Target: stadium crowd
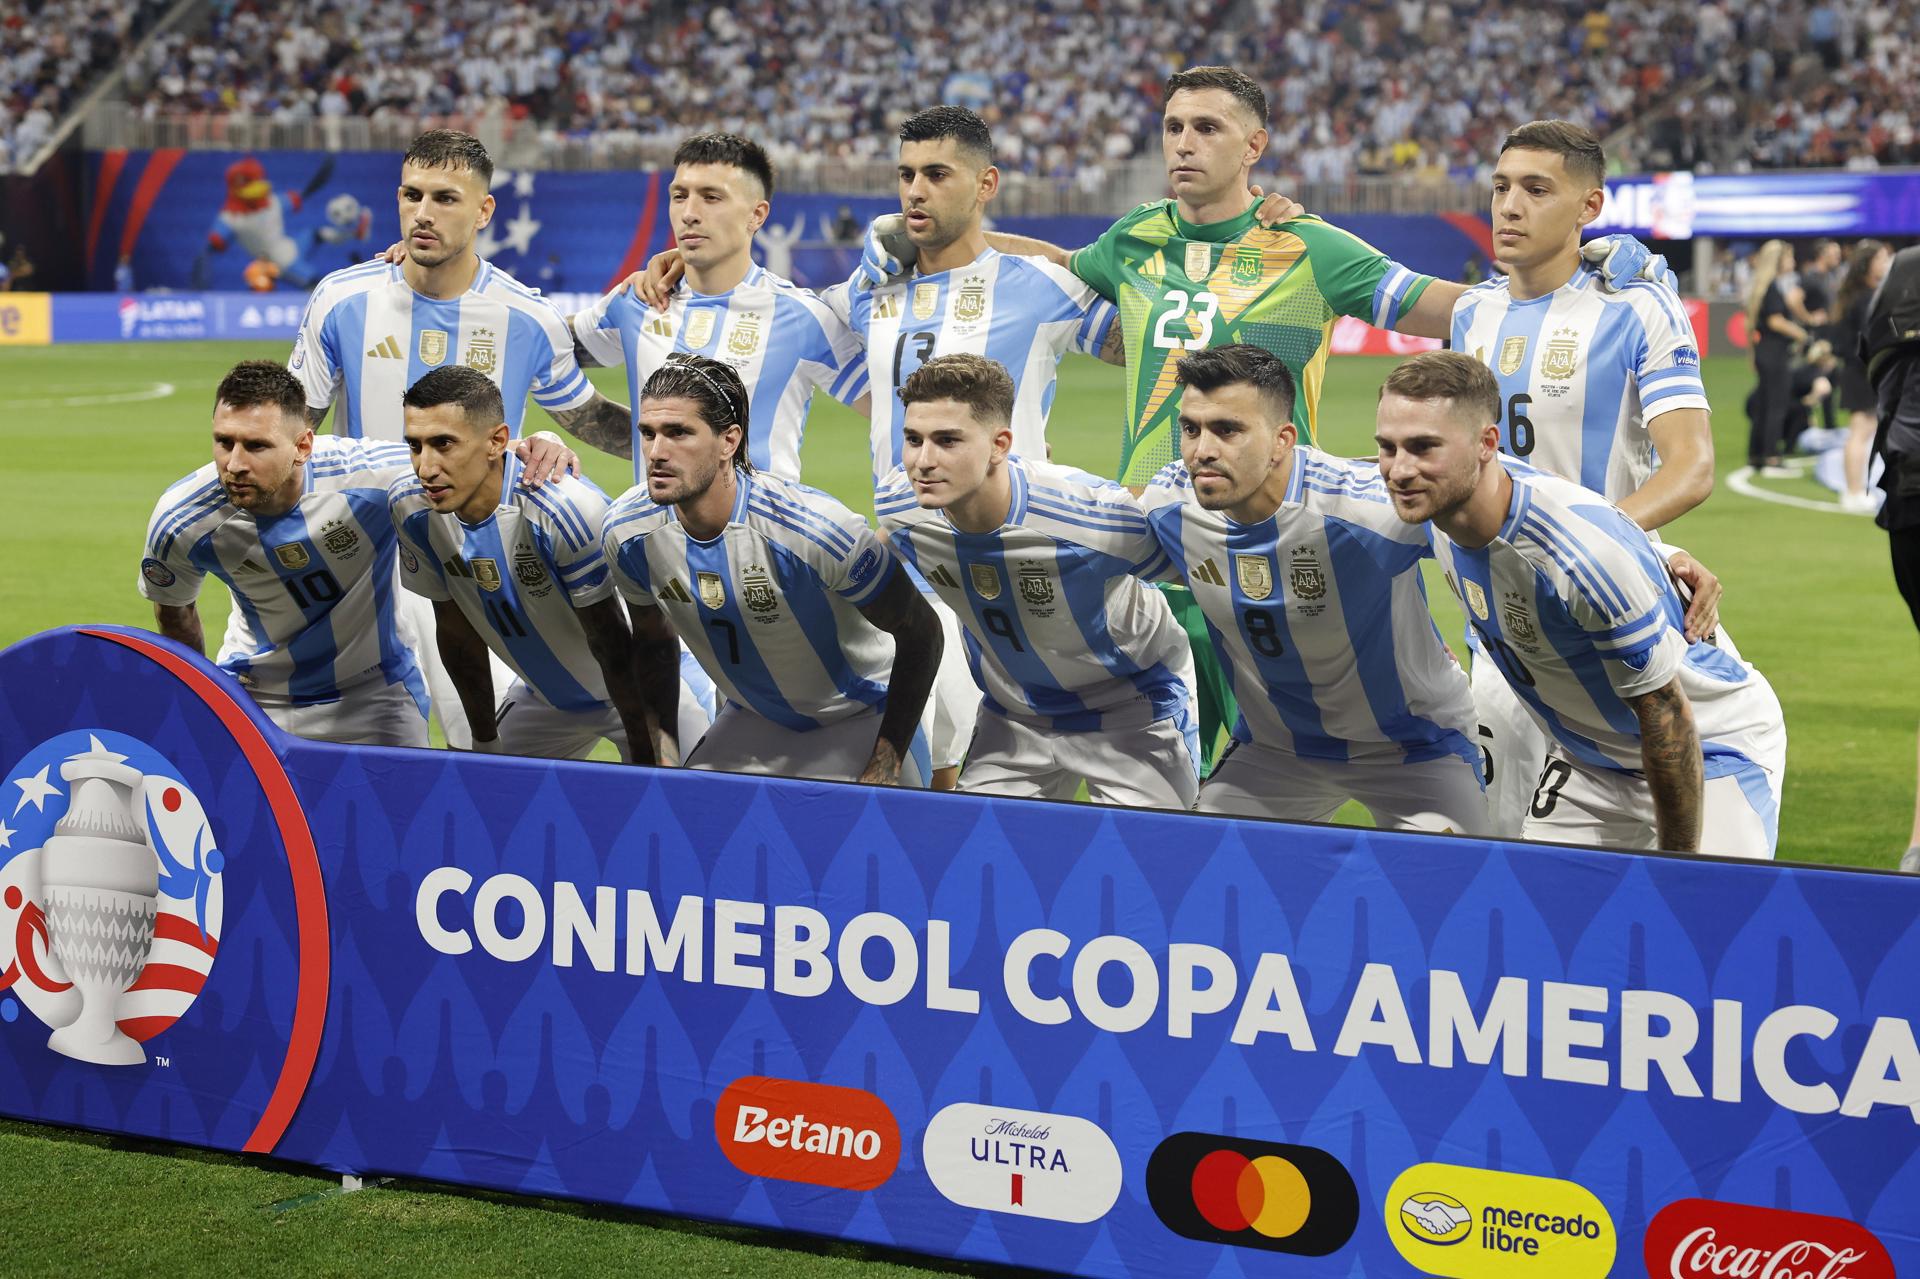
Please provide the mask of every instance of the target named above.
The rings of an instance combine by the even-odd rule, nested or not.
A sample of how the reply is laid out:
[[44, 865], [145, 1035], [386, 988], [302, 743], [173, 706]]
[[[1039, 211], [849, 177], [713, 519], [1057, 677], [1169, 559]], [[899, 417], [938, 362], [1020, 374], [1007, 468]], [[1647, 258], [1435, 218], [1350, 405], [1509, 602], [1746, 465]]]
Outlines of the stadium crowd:
[[[647, 0], [581, 0], [497, 6], [462, 0], [426, 11], [401, 0], [337, 0], [286, 8], [245, 2], [223, 6], [204, 31], [162, 37], [129, 72], [128, 95], [144, 114], [236, 112], [284, 123], [339, 116], [503, 118], [535, 127], [543, 137], [665, 147], [695, 128], [753, 129], [781, 164], [884, 161], [889, 122], [909, 104], [940, 100], [976, 107], [996, 130], [1004, 169], [1098, 185], [1105, 165], [1151, 152], [1161, 78], [1187, 62], [1230, 61], [1277, 88], [1272, 153], [1310, 181], [1362, 174], [1473, 175], [1506, 129], [1542, 114], [1579, 121], [1605, 136], [1640, 120], [1612, 149], [1615, 164], [1720, 167], [1894, 163], [1919, 160], [1920, 56], [1909, 34], [1920, 26], [1920, 0], [1823, 0], [1776, 9], [1680, 0], [1616, 0], [1604, 5], [1529, 6], [1502, 0], [1207, 0], [1175, 10], [1143, 0], [906, 5], [824, 0], [686, 6]], [[1829, 73], [1843, 64], [1862, 69], [1843, 80]]]
[[91, 0], [7, 0], [0, 4], [0, 173], [27, 161], [52, 137], [62, 116], [73, 107], [83, 93], [117, 64], [135, 39], [169, 7], [160, 0], [138, 0], [125, 4], [109, 4]]

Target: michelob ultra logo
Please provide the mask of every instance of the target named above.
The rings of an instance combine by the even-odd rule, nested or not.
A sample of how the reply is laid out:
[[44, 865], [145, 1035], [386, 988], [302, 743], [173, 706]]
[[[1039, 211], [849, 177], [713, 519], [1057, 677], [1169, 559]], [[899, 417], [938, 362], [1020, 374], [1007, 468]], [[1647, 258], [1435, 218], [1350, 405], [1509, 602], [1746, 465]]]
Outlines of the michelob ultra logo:
[[1895, 1268], [1881, 1240], [1862, 1226], [1842, 1218], [1694, 1198], [1676, 1201], [1658, 1211], [1645, 1233], [1643, 1257], [1648, 1274], [1656, 1279], [1893, 1279]]
[[728, 1161], [749, 1175], [851, 1190], [870, 1190], [884, 1183], [893, 1173], [901, 1152], [898, 1125], [888, 1106], [872, 1093], [860, 1089], [749, 1075], [736, 1080], [721, 1094], [714, 1115], [716, 1138]]
[[1156, 1148], [1146, 1168], [1149, 1204], [1167, 1227], [1180, 1235], [1197, 1240], [1307, 1256], [1324, 1256], [1348, 1243], [1360, 1215], [1358, 1196], [1352, 1177], [1334, 1156], [1315, 1148], [1188, 1132], [1171, 1135]]
[[1565, 1180], [1437, 1163], [1422, 1163], [1406, 1170], [1393, 1182], [1384, 1205], [1388, 1236], [1403, 1259], [1423, 1272], [1452, 1279], [1508, 1279], [1536, 1274], [1544, 1279], [1600, 1279], [1610, 1273], [1617, 1247], [1617, 1235], [1607, 1211], [1591, 1191]]
[[1079, 1117], [971, 1103], [957, 1103], [943, 1108], [930, 1121], [923, 1140], [923, 1162], [930, 1181], [945, 1198], [964, 1207], [1078, 1223], [1092, 1222], [1104, 1216], [1118, 1199], [1123, 1177], [1120, 1157], [1111, 1139], [1097, 1124]]

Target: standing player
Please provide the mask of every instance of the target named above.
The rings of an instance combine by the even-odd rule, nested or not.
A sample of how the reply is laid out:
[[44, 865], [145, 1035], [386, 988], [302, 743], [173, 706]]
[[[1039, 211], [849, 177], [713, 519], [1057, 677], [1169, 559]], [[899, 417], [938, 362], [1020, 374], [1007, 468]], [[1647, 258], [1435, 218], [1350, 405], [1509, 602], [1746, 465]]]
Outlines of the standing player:
[[1772, 857], [1787, 740], [1777, 698], [1760, 673], [1722, 650], [1684, 637], [1683, 607], [1654, 543], [1633, 521], [1597, 494], [1499, 453], [1500, 388], [1492, 372], [1464, 352], [1433, 352], [1401, 364], [1383, 386], [1376, 433], [1380, 462], [1398, 517], [1417, 527], [1430, 520], [1436, 554], [1492, 661], [1553, 739], [1524, 835], [1605, 847]]
[[278, 726], [296, 735], [347, 744], [426, 747], [426, 693], [412, 652], [401, 641], [395, 625], [395, 536], [384, 498], [388, 484], [408, 469], [405, 449], [397, 444], [313, 436], [302, 387], [286, 369], [271, 361], [245, 361], [232, 368], [215, 391], [212, 462], [168, 489], [153, 513], [138, 585], [154, 607], [159, 633], [201, 653], [206, 647], [196, 600], [207, 573], [220, 578], [232, 591], [235, 609], [216, 662], [237, 679]]
[[[608, 499], [587, 480], [569, 476], [535, 491], [519, 490], [499, 389], [483, 374], [460, 365], [430, 372], [408, 390], [404, 403], [414, 472], [395, 481], [388, 493], [406, 586], [435, 603], [439, 647], [475, 733], [475, 750], [557, 758], [584, 758], [599, 738], [611, 738], [629, 762], [651, 763], [676, 754], [659, 737], [659, 725], [678, 723], [678, 740], [696, 741], [710, 717], [696, 689], [681, 693], [681, 651], [669, 635], [657, 635], [650, 650], [635, 648], [626, 609], [614, 589], [601, 545]], [[490, 696], [489, 649], [518, 677], [496, 710]], [[711, 686], [696, 666], [692, 672], [710, 697]]]
[[[800, 478], [800, 449], [813, 393], [817, 387], [866, 416], [867, 373], [859, 339], [819, 297], [756, 265], [750, 256], [754, 237], [768, 218], [773, 169], [760, 145], [730, 133], [708, 133], [686, 139], [675, 152], [669, 209], [685, 284], [653, 311], [624, 283], [571, 320], [582, 363], [626, 366], [632, 401], [637, 407], [640, 389], [672, 353], [698, 353], [733, 366], [749, 390], [755, 431], [751, 443], [754, 471], [796, 481]], [[636, 409], [628, 448], [602, 447], [634, 457], [636, 483], [644, 482]]]
[[1168, 465], [1147, 492], [1152, 529], [1195, 595], [1239, 706], [1232, 743], [1200, 790], [1200, 810], [1298, 820], [1327, 820], [1349, 799], [1360, 801], [1382, 827], [1478, 835], [1485, 830], [1485, 807], [1470, 733], [1473, 709], [1466, 676], [1443, 645], [1429, 613], [1419, 562], [1429, 554], [1427, 536], [1397, 519], [1375, 467], [1338, 459], [1295, 441], [1293, 381], [1284, 361], [1257, 346], [1237, 344], [1193, 352], [1178, 362], [1183, 463]]
[[687, 756], [687, 766], [885, 784], [924, 785], [930, 769], [916, 734], [942, 648], [939, 621], [867, 523], [827, 495], [793, 482], [755, 474], [749, 459], [749, 399], [734, 369], [704, 356], [683, 356], [657, 370], [643, 389], [640, 428], [648, 481], [618, 499], [607, 521], [603, 544], [619, 589], [635, 606], [635, 629], [645, 638], [671, 623], [727, 698], [708, 733]]
[[[1704, 501], [1712, 492], [1714, 453], [1696, 340], [1681, 299], [1664, 281], [1634, 280], [1611, 292], [1580, 253], [1580, 231], [1598, 215], [1604, 203], [1605, 152], [1590, 131], [1566, 121], [1534, 121], [1511, 132], [1504, 141], [1493, 180], [1494, 255], [1508, 274], [1468, 289], [1454, 304], [1450, 345], [1492, 368], [1500, 388], [1502, 452], [1604, 495], [1644, 530], [1658, 530]], [[1476, 632], [1468, 628], [1475, 651], [1472, 679], [1489, 777], [1489, 805], [1495, 833], [1517, 836], [1546, 759], [1548, 739], [1491, 661], [1480, 661]], [[1688, 640], [1713, 633], [1711, 610], [1689, 617]]]
[[[467, 364], [501, 387], [509, 428], [518, 437], [529, 392], [554, 420], [597, 448], [612, 448], [628, 441], [628, 409], [601, 396], [578, 368], [568, 324], [553, 304], [477, 256], [473, 238], [493, 216], [492, 161], [477, 139], [449, 130], [431, 130], [416, 138], [403, 159], [397, 204], [408, 257], [397, 265], [378, 260], [330, 273], [313, 290], [288, 365], [305, 386], [309, 419], [317, 428], [336, 399], [341, 403], [335, 434], [398, 442], [403, 439], [402, 395], [426, 372], [449, 363]], [[410, 594], [402, 602], [402, 626], [416, 640], [449, 744], [465, 747], [472, 742], [452, 688], [439, 669], [432, 629], [432, 609]]]
[[1189, 648], [1163, 597], [1139, 580], [1164, 575], [1170, 566], [1133, 498], [1113, 483], [1011, 452], [1015, 388], [1004, 368], [980, 355], [955, 353], [924, 362], [902, 383], [904, 463], [875, 498], [882, 531], [965, 623], [968, 661], [985, 696], [961, 780], [968, 791], [1070, 800], [1083, 780], [1095, 802], [1190, 809], [1198, 789]]

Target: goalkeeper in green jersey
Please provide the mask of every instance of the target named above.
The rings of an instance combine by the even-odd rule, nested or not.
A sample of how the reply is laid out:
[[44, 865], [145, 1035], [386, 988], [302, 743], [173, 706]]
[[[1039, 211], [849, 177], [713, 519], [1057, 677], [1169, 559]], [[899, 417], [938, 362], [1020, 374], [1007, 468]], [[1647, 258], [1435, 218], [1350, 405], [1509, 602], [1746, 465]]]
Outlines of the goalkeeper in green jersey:
[[[1199, 67], [1173, 74], [1166, 83], [1162, 146], [1173, 198], [1143, 204], [1119, 220], [1092, 245], [1072, 252], [1029, 238], [989, 232], [988, 244], [1007, 254], [1050, 256], [1118, 306], [1127, 367], [1127, 415], [1117, 478], [1138, 489], [1179, 455], [1177, 357], [1189, 350], [1236, 343], [1257, 344], [1287, 364], [1300, 392], [1292, 417], [1301, 442], [1313, 442], [1331, 330], [1339, 315], [1350, 315], [1402, 333], [1445, 339], [1462, 285], [1420, 274], [1393, 261], [1355, 236], [1308, 215], [1266, 226], [1251, 175], [1268, 142], [1266, 95], [1250, 77], [1227, 67]], [[1201, 740], [1209, 767], [1220, 731], [1237, 713], [1200, 612], [1184, 588], [1167, 592], [1193, 643], [1200, 684]], [[1609, 237], [1583, 250], [1614, 287], [1646, 270], [1665, 269], [1632, 237]], [[875, 224], [861, 269], [876, 281], [903, 269], [887, 226]]]

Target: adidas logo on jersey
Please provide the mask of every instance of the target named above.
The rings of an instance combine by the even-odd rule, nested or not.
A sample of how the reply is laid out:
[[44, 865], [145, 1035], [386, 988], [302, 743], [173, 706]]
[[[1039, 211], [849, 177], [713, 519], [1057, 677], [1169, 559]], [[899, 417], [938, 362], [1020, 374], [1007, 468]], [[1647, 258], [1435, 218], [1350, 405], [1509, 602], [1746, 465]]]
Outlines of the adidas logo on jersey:
[[1191, 575], [1195, 580], [1207, 583], [1214, 586], [1225, 586], [1224, 579], [1214, 560], [1210, 556], [1192, 570]]
[[395, 337], [389, 335], [365, 353], [370, 358], [405, 359], [401, 348]]
[[952, 589], [958, 589], [958, 584], [952, 575], [942, 566], [936, 566], [927, 576], [929, 581], [937, 585]]
[[687, 604], [692, 604], [691, 595], [678, 578], [669, 578], [658, 594], [661, 599]]

